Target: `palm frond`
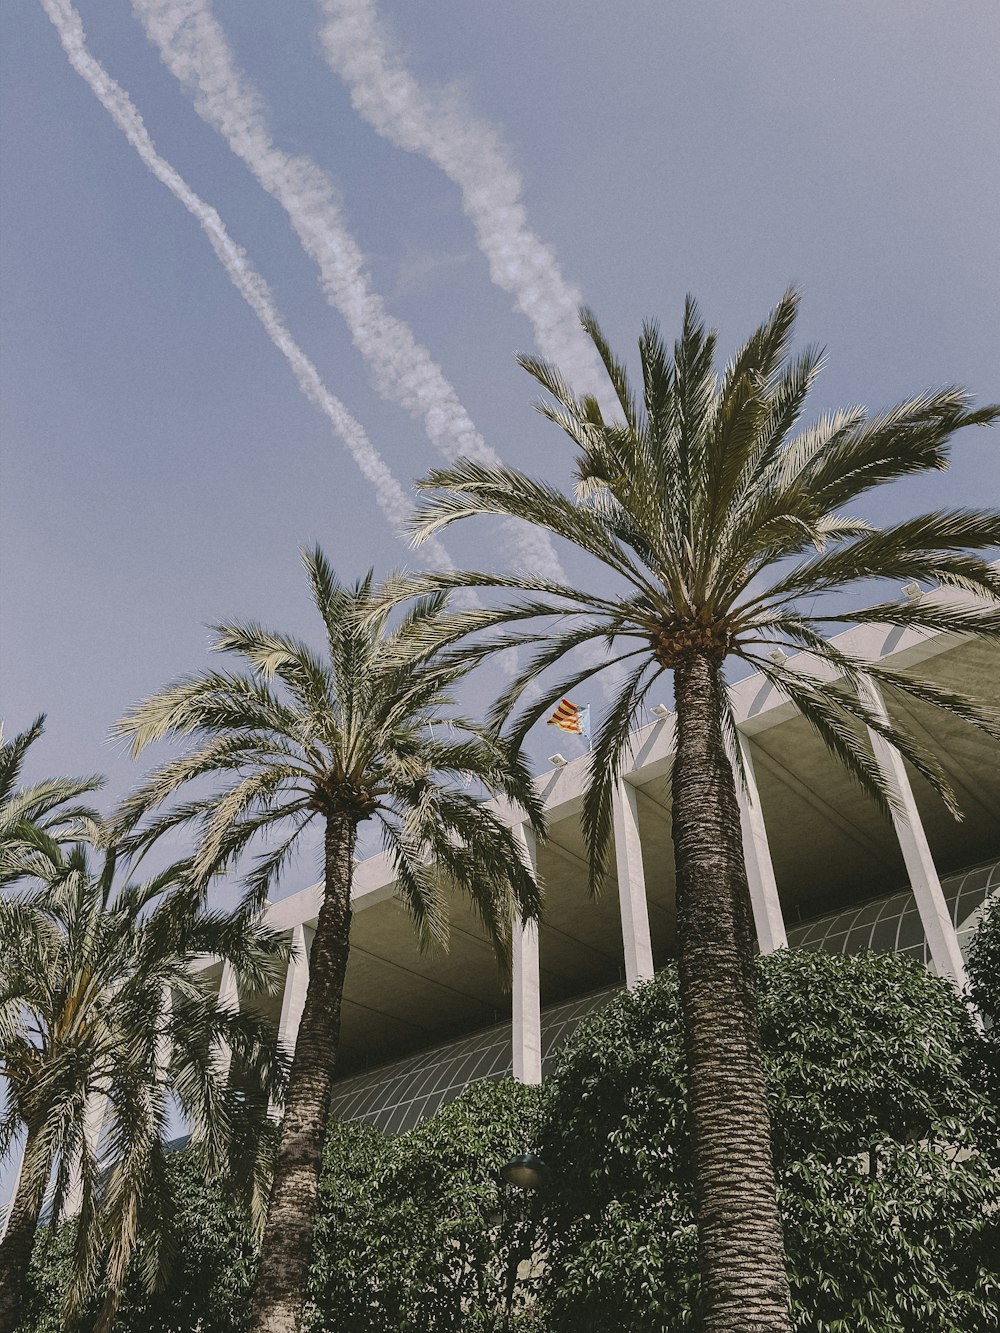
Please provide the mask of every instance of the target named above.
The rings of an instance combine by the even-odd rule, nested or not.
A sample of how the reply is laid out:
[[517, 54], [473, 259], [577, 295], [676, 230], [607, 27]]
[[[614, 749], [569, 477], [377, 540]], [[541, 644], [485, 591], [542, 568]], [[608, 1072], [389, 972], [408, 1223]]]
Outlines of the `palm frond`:
[[625, 366], [615, 356], [592, 311], [585, 307], [579, 311], [581, 325], [592, 341], [599, 355], [614, 389], [628, 427], [635, 434], [641, 433], [642, 422], [637, 410], [635, 398]]
[[[24, 1188], [42, 1190], [51, 1174], [54, 1184], [51, 1206], [57, 1218], [72, 1188], [80, 1200], [69, 1297], [70, 1312], [81, 1307], [101, 1274], [112, 1310], [142, 1235], [154, 1245], [156, 1179], [174, 1103], [196, 1110], [202, 1136], [212, 1143], [217, 1168], [224, 1166], [233, 1113], [213, 1052], [212, 1040], [222, 1035], [256, 1072], [255, 1105], [281, 1090], [284, 1076], [273, 1033], [259, 1017], [228, 1015], [191, 966], [206, 947], [234, 963], [253, 989], [273, 987], [286, 944], [256, 919], [206, 915], [198, 895], [189, 892], [188, 861], [178, 862], [141, 883], [114, 884], [116, 853], [108, 851], [95, 869], [86, 846], [57, 851], [39, 885], [0, 902], [0, 944], [5, 960], [0, 1011], [0, 1064], [8, 1078], [8, 1100], [0, 1136], [9, 1141], [18, 1121], [32, 1125], [30, 1160], [22, 1177]], [[90, 1121], [95, 1097], [104, 1107], [105, 1131], [97, 1144]], [[173, 994], [176, 1010], [164, 1010], [164, 992]]]
[[824, 448], [813, 453], [799, 476], [822, 511], [831, 511], [852, 502], [873, 487], [923, 472], [946, 468], [951, 436], [969, 425], [990, 425], [1000, 417], [1000, 407], [992, 405], [973, 409], [971, 395], [963, 389], [950, 388], [915, 396], [872, 419], [856, 425], [852, 430], [839, 432]]

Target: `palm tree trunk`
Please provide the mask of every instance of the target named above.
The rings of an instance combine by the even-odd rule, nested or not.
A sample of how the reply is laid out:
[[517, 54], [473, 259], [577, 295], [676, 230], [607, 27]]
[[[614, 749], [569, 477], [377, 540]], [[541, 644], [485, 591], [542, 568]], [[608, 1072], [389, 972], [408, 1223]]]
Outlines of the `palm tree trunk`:
[[311, 1255], [315, 1204], [329, 1113], [340, 1028], [342, 997], [349, 953], [350, 899], [357, 826], [353, 817], [329, 818], [325, 838], [325, 891], [310, 955], [309, 985], [296, 1042], [254, 1296], [253, 1333], [299, 1333]]
[[771, 1150], [770, 1120], [760, 1050], [754, 971], [754, 939], [735, 784], [722, 735], [722, 683], [719, 665], [707, 656], [692, 651], [675, 668], [677, 743], [672, 777], [673, 841], [676, 865], [680, 991], [688, 1071], [688, 1099], [695, 1178], [695, 1207], [701, 1280], [700, 1327], [703, 1333], [790, 1333], [789, 1296]]
[[25, 1145], [20, 1175], [12, 1203], [9, 1223], [0, 1248], [0, 1333], [14, 1333], [19, 1326], [19, 1315], [26, 1289], [29, 1263], [41, 1213], [48, 1173], [43, 1162], [37, 1160], [38, 1130], [29, 1133]]

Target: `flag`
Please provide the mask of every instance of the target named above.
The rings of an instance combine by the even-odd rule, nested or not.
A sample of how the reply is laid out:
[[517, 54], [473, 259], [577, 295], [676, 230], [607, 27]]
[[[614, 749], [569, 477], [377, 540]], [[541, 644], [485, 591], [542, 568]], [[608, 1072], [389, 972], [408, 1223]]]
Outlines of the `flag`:
[[553, 725], [566, 732], [583, 736], [589, 739], [590, 733], [590, 705], [578, 706], [564, 698], [553, 714], [547, 721], [547, 725]]

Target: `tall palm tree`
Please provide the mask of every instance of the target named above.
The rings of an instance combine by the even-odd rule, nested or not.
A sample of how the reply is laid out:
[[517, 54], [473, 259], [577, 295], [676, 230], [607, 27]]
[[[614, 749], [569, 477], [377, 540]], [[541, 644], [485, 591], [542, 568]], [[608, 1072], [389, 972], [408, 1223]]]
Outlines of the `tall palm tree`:
[[204, 878], [235, 860], [257, 835], [277, 831], [278, 844], [260, 855], [247, 880], [251, 900], [260, 903], [313, 820], [323, 836], [323, 897], [311, 951], [308, 989], [296, 1043], [255, 1293], [255, 1333], [286, 1333], [299, 1328], [310, 1256], [314, 1207], [339, 1039], [341, 1004], [350, 944], [352, 880], [359, 824], [377, 820], [402, 898], [422, 940], [447, 940], [445, 881], [450, 880], [470, 897], [501, 954], [508, 946], [512, 914], [538, 916], [538, 888], [509, 827], [488, 805], [482, 791], [496, 793], [522, 808], [535, 829], [542, 830], [540, 804], [523, 761], [504, 742], [467, 722], [455, 719], [448, 734], [429, 725], [451, 706], [450, 691], [469, 668], [406, 658], [404, 647], [446, 613], [441, 594], [417, 602], [393, 629], [389, 609], [373, 610], [384, 599], [369, 577], [350, 590], [339, 584], [320, 549], [302, 555], [327, 638], [323, 657], [296, 639], [247, 622], [218, 626], [215, 648], [242, 656], [251, 673], [208, 672], [179, 682], [135, 707], [117, 727], [117, 735], [130, 738], [135, 754], [159, 737], [196, 735], [196, 748], [156, 771], [124, 805], [117, 820], [127, 830], [193, 780], [221, 776], [222, 789], [179, 805], [141, 827], [132, 843], [145, 846], [168, 830], [194, 822], [201, 828], [194, 872]]
[[[580, 646], [598, 640], [603, 662], [626, 675], [596, 737], [582, 816], [596, 883], [604, 872], [613, 784], [641, 704], [664, 672], [673, 672], [677, 735], [672, 775], [672, 833], [677, 879], [678, 946], [696, 1172], [703, 1330], [788, 1329], [787, 1293], [750, 963], [754, 946], [734, 773], [726, 753], [735, 736], [723, 667], [744, 661], [790, 698], [868, 793], [885, 806], [892, 798], [865, 740], [865, 726], [893, 743], [954, 809], [954, 800], [937, 760], [886, 719], [865, 691], [869, 683], [930, 703], [1000, 736], [997, 717], [954, 693], [870, 661], [855, 661], [822, 636], [831, 624], [874, 623], [1000, 636], [1000, 574], [975, 553], [1000, 544], [999, 514], [967, 509], [928, 513], [881, 529], [843, 511], [874, 487], [947, 464], [950, 437], [961, 427], [995, 421], [999, 408], [972, 409], [969, 394], [955, 387], [921, 395], [873, 417], [860, 408], [835, 413], [796, 433], [796, 425], [822, 359], [815, 349], [789, 356], [797, 300], [790, 291], [717, 378], [714, 333], [707, 333], [690, 298], [672, 357], [655, 324], [646, 324], [639, 343], [643, 387], [639, 401], [591, 313], [581, 317], [607, 371], [617, 406], [607, 418], [595, 398], [576, 396], [555, 367], [528, 357], [520, 362], [549, 394], [539, 409], [567, 434], [577, 449], [575, 497], [513, 470], [465, 459], [432, 473], [421, 485], [432, 494], [414, 522], [421, 539], [468, 515], [503, 515], [533, 523], [570, 542], [605, 568], [600, 591], [561, 585], [528, 574], [442, 573], [399, 579], [386, 595], [410, 596], [463, 587], [508, 589], [524, 595], [506, 605], [463, 612], [434, 642], [465, 663], [511, 645], [530, 646], [534, 654], [494, 706], [492, 721], [498, 728], [515, 713], [526, 687]], [[910, 603], [884, 602], [843, 613], [826, 595], [887, 578], [941, 585]], [[568, 676], [546, 687], [514, 717], [507, 734], [518, 745], [534, 723], [596, 670], [580, 662]], [[784, 665], [779, 646], [805, 650], [810, 655]], [[499, 637], [476, 632], [507, 625]]]
[[[259, 1018], [220, 1007], [216, 990], [190, 966], [206, 952], [230, 962], [247, 987], [264, 990], [277, 984], [284, 942], [246, 914], [220, 915], [200, 910], [192, 895], [188, 863], [176, 863], [143, 883], [116, 884], [116, 853], [108, 851], [95, 871], [86, 845], [36, 854], [26, 868], [36, 886], [0, 900], [0, 1068], [8, 1087], [0, 1131], [0, 1151], [6, 1152], [19, 1132], [26, 1135], [19, 1178], [0, 1255], [0, 1332], [16, 1329], [27, 1266], [50, 1180], [52, 1219], [79, 1210], [69, 1311], [78, 1310], [102, 1270], [106, 1294], [95, 1328], [105, 1330], [113, 1318], [137, 1240], [144, 1239], [146, 1276], [152, 1282], [164, 1257], [155, 1244], [166, 1215], [164, 1152], [174, 1106], [180, 1109], [207, 1174], [242, 1181], [250, 1203], [262, 1217], [267, 1153], [251, 1148], [255, 1136], [266, 1142], [268, 1097], [281, 1092], [282, 1063], [273, 1031]], [[228, 1077], [230, 1064], [241, 1072], [238, 1088]]]
[[104, 778], [97, 775], [80, 778], [53, 778], [25, 787], [17, 787], [28, 749], [43, 735], [45, 716], [40, 714], [27, 729], [8, 742], [3, 740], [3, 731], [0, 725], [0, 885], [10, 884], [22, 876], [22, 859], [38, 846], [75, 839], [79, 836], [78, 821], [95, 817], [90, 808], [69, 804], [104, 785]]

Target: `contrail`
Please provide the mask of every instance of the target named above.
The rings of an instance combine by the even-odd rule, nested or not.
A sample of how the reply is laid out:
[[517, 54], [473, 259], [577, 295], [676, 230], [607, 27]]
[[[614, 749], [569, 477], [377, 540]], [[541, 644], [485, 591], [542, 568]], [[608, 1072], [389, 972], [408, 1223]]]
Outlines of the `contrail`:
[[[231, 238], [216, 210], [201, 199], [158, 152], [131, 98], [89, 52], [81, 18], [69, 0], [39, 0], [53, 24], [72, 67], [82, 77], [154, 176], [163, 183], [200, 224], [231, 281], [257, 316], [272, 341], [286, 359], [304, 395], [323, 412], [375, 492], [377, 504], [397, 534], [401, 533], [414, 503], [373, 446], [361, 425], [325, 386], [312, 362], [291, 336], [280, 317], [267, 284], [248, 259], [245, 251]], [[455, 565], [439, 541], [432, 550], [435, 560], [451, 570]]]
[[[287, 154], [272, 142], [264, 100], [239, 68], [208, 0], [132, 0], [133, 9], [168, 69], [191, 92], [198, 114], [218, 131], [263, 187], [281, 203], [304, 249], [319, 267], [321, 286], [329, 302], [343, 314], [356, 345], [372, 368], [376, 389], [422, 420], [431, 443], [450, 460], [462, 454], [495, 465], [498, 455], [484, 442], [442, 371], [404, 322], [387, 312], [381, 297], [372, 290], [362, 251], [345, 224], [334, 180], [307, 156]], [[503, 525], [520, 564], [559, 580], [566, 578], [547, 534], [508, 519]]]
[[606, 380], [594, 349], [579, 326], [580, 291], [564, 279], [552, 250], [529, 228], [522, 198], [523, 182], [508, 157], [498, 132], [481, 121], [454, 91], [423, 89], [411, 75], [376, 13], [374, 0], [317, 0], [325, 19], [320, 30], [321, 46], [329, 66], [348, 84], [354, 108], [379, 134], [396, 145], [433, 160], [460, 189], [465, 213], [471, 220], [495, 285], [515, 295], [515, 308], [528, 318], [540, 353], [557, 364], [570, 384], [579, 390], [606, 395]]

